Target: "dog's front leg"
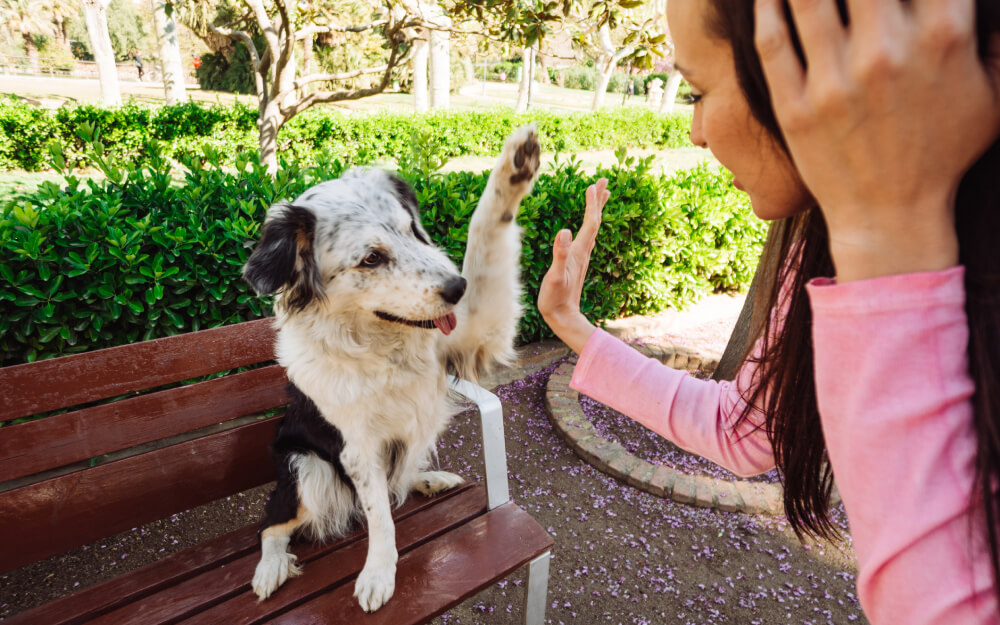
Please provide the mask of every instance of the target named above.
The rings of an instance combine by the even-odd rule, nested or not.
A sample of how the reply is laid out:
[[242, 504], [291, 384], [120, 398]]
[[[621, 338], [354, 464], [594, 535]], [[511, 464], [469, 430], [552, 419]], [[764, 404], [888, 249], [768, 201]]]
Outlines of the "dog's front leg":
[[467, 281], [466, 293], [459, 305], [459, 325], [449, 339], [449, 357], [458, 367], [459, 376], [474, 379], [494, 362], [505, 363], [513, 358], [512, 345], [521, 311], [520, 264], [520, 230], [515, 221], [521, 200], [530, 192], [539, 169], [540, 151], [536, 124], [529, 124], [514, 131], [506, 143], [470, 222], [467, 249], [462, 272]]
[[346, 472], [354, 484], [357, 495], [367, 521], [369, 544], [366, 562], [356, 582], [354, 594], [363, 610], [370, 613], [382, 607], [394, 594], [396, 565], [398, 557], [386, 474], [381, 462], [371, 460], [378, 457], [345, 450], [341, 453], [341, 460]]

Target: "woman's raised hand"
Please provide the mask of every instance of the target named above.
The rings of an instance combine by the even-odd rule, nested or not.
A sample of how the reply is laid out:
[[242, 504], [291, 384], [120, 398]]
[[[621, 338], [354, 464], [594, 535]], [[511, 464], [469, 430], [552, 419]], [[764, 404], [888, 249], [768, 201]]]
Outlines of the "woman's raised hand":
[[553, 248], [553, 261], [542, 281], [537, 302], [539, 310], [547, 324], [570, 348], [579, 353], [594, 330], [594, 326], [580, 312], [580, 301], [587, 271], [601, 221], [603, 208], [610, 196], [607, 190], [608, 179], [601, 178], [587, 189], [584, 219], [580, 229], [574, 240], [569, 230], [562, 230], [557, 234]]
[[1000, 129], [1000, 42], [992, 40], [990, 60], [984, 64], [977, 52], [975, 0], [847, 0], [850, 26], [843, 26], [834, 0], [788, 0], [809, 68], [804, 68], [795, 54], [781, 0], [756, 0], [756, 43], [781, 129], [800, 175], [822, 209], [830, 231], [831, 250], [839, 281], [945, 268], [958, 263], [958, 246], [954, 223], [954, 199], [962, 176], [998, 137]]

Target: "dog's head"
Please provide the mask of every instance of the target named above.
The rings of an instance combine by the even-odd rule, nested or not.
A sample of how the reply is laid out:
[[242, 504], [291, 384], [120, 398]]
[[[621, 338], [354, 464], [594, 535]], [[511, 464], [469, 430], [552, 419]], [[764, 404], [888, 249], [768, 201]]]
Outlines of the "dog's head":
[[346, 172], [341, 178], [316, 185], [290, 203], [273, 205], [268, 212], [260, 238], [242, 273], [258, 294], [277, 293], [276, 306], [279, 315], [286, 316], [317, 309], [340, 316], [361, 315], [360, 321], [377, 319], [429, 329], [436, 327], [448, 335], [457, 323], [453, 310], [464, 293], [466, 283], [445, 253], [432, 244], [421, 224], [416, 194], [405, 181], [380, 169], [355, 169]]

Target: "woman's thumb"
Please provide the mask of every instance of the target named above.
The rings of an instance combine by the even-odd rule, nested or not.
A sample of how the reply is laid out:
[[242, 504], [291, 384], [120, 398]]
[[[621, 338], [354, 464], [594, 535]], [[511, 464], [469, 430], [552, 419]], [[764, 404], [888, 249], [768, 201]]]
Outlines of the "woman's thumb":
[[569, 230], [563, 229], [557, 233], [553, 247], [553, 266], [557, 266], [561, 267], [565, 262], [567, 256], [572, 242], [572, 235]]

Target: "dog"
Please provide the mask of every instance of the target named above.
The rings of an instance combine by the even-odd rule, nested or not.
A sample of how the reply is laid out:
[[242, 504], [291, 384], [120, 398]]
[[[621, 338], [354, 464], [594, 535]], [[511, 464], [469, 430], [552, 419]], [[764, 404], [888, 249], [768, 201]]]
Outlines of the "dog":
[[397, 558], [392, 512], [414, 489], [429, 497], [462, 484], [462, 477], [433, 468], [437, 439], [457, 409], [449, 394], [447, 374], [474, 380], [497, 365], [512, 362], [515, 331], [521, 314], [519, 205], [533, 186], [539, 169], [540, 147], [535, 125], [515, 130], [506, 142], [470, 222], [462, 273], [422, 228], [416, 192], [401, 178], [378, 168], [354, 168], [339, 178], [313, 186], [292, 202], [270, 206], [258, 241], [242, 272], [257, 294], [275, 294], [277, 360], [288, 372], [290, 401], [271, 448], [278, 477], [266, 506], [260, 532], [261, 557], [251, 584], [261, 601], [301, 571], [288, 547], [296, 532], [319, 542], [343, 536], [363, 516], [370, 538], [365, 562], [353, 594], [367, 613], [377, 610], [393, 596]]

